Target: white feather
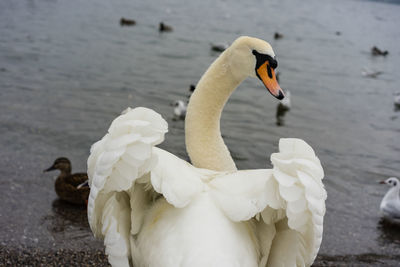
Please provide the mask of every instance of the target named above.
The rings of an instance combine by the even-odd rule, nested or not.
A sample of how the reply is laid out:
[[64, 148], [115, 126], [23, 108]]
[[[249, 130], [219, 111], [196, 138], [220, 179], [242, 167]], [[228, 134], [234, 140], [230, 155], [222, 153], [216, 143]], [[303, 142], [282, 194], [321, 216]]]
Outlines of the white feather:
[[[216, 231], [212, 236], [214, 242], [219, 243], [232, 252], [242, 246], [251, 248], [252, 253], [261, 253], [259, 264], [271, 265], [277, 263], [287, 266], [294, 262], [301, 265], [308, 265], [312, 263], [321, 242], [323, 217], [325, 210], [326, 193], [320, 181], [322, 171], [318, 169], [318, 160], [304, 142], [296, 143], [296, 139], [281, 139], [280, 145], [285, 151], [272, 154], [271, 159], [274, 164], [274, 169], [249, 170], [230, 172], [220, 172], [196, 168], [164, 150], [153, 147], [139, 139], [108, 135], [93, 146], [88, 165], [92, 189], [89, 199], [88, 216], [92, 230], [99, 236], [103, 237], [110, 263], [114, 266], [127, 266], [132, 259], [140, 267], [152, 262], [172, 260], [170, 266], [174, 266], [189, 262], [195, 264], [193, 251], [200, 250], [203, 256], [198, 262], [208, 265], [211, 258], [228, 266], [235, 266], [234, 262], [240, 260], [234, 252], [228, 258], [217, 256], [209, 247], [210, 241], [193, 234], [186, 230], [202, 221], [206, 228], [198, 228], [205, 236], [209, 236], [210, 218], [206, 220], [211, 205], [215, 205], [213, 224]], [[125, 130], [127, 122], [118, 117], [112, 124], [113, 132], [120, 132], [118, 121]], [[167, 246], [175, 247], [180, 255], [193, 255], [177, 259], [168, 254]], [[240, 246], [226, 244], [232, 234], [244, 240]], [[155, 192], [161, 194], [169, 204], [155, 205], [154, 200]], [[281, 260], [283, 247], [294, 249], [289, 257]], [[215, 225], [219, 219], [221, 226], [226, 223], [228, 228], [222, 231]], [[122, 116], [131, 118], [136, 111], [132, 109]], [[188, 223], [180, 228], [176, 224], [181, 220]], [[155, 260], [149, 259], [150, 255], [158, 255], [159, 259]], [[140, 130], [151, 137], [151, 130]], [[196, 219], [185, 215], [196, 213]], [[287, 226], [275, 229], [275, 224]], [[251, 253], [243, 257], [253, 257]], [[305, 151], [303, 159], [301, 148]], [[249, 224], [253, 220], [254, 228]]]

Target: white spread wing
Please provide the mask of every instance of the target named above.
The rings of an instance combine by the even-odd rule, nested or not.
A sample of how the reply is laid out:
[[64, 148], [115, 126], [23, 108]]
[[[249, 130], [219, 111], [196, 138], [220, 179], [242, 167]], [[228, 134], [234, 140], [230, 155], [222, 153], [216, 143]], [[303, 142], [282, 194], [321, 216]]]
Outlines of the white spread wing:
[[142, 222], [146, 205], [149, 201], [150, 196], [145, 187], [149, 182], [150, 177], [149, 173], [157, 164], [157, 157], [153, 152], [153, 147], [164, 140], [164, 135], [167, 131], [167, 123], [158, 113], [146, 108], [127, 109], [127, 110], [113, 121], [106, 135], [92, 146], [88, 162], [88, 171], [90, 190], [88, 205], [88, 218], [92, 231], [97, 237], [104, 238], [104, 242], [109, 261], [114, 266], [128, 266], [131, 256], [130, 235], [138, 232]]
[[251, 170], [239, 171], [216, 178], [210, 182], [213, 196], [220, 207], [232, 221], [245, 221], [252, 218], [256, 226], [255, 231], [258, 238], [261, 259], [260, 266], [311, 266], [317, 254], [322, 240], [323, 220], [325, 209], [326, 192], [321, 181], [324, 175], [320, 162], [311, 147], [302, 140], [298, 139], [281, 139], [279, 144], [280, 152], [271, 155], [271, 160], [274, 166], [273, 170]]
[[158, 157], [158, 163], [151, 172], [151, 183], [155, 191], [163, 195], [169, 203], [178, 208], [184, 208], [193, 198], [193, 197], [203, 190], [204, 185], [202, 181], [202, 172], [207, 171], [195, 168], [192, 165], [170, 153], [164, 150], [154, 147], [152, 153]]

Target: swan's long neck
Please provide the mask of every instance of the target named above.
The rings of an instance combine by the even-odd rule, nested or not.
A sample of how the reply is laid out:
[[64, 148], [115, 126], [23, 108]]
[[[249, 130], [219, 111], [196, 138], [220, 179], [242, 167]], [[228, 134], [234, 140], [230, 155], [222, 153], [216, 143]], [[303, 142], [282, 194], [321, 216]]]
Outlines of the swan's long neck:
[[229, 151], [222, 138], [220, 130], [220, 120], [223, 108], [231, 94], [242, 81], [245, 77], [238, 79], [231, 71], [229, 64], [229, 52], [227, 50], [212, 64], [200, 80], [194, 92], [191, 97], [187, 110], [185, 130], [186, 143], [186, 147], [193, 165], [199, 168], [203, 168], [220, 171], [225, 171], [236, 170], [236, 166], [231, 156]]

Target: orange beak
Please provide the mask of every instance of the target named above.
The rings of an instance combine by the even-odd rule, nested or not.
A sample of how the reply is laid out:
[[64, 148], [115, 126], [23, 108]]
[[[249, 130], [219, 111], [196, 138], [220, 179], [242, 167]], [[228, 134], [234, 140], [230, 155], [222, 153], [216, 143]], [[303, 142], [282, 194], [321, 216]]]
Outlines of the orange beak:
[[257, 75], [262, 81], [263, 83], [270, 93], [278, 99], [281, 100], [284, 98], [284, 94], [277, 81], [276, 78], [274, 70], [270, 65], [269, 61], [265, 61], [265, 63], [260, 66], [256, 71]]

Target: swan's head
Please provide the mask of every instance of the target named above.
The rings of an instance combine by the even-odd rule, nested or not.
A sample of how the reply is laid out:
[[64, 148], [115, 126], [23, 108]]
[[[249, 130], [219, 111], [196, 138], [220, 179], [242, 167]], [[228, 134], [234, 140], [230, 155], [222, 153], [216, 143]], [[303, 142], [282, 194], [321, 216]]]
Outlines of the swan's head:
[[275, 58], [275, 54], [269, 43], [260, 39], [244, 36], [242, 36], [235, 40], [226, 52], [229, 55], [231, 71], [239, 79], [243, 79], [248, 76], [253, 77], [257, 77], [260, 79], [271, 94], [280, 100], [284, 98], [284, 94], [276, 79], [275, 70], [278, 64]]
[[380, 182], [382, 184], [386, 184], [392, 187], [397, 187], [395, 186], [399, 185], [399, 180], [395, 177], [391, 177], [385, 180]]

